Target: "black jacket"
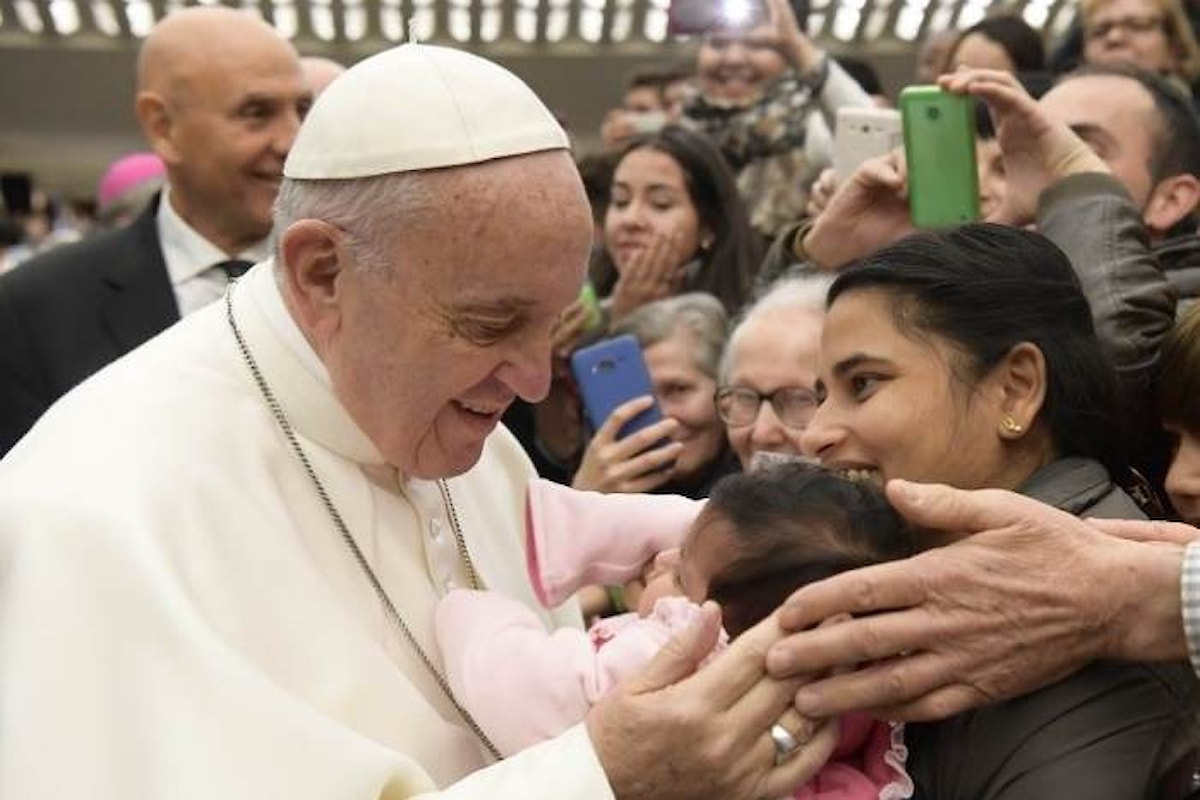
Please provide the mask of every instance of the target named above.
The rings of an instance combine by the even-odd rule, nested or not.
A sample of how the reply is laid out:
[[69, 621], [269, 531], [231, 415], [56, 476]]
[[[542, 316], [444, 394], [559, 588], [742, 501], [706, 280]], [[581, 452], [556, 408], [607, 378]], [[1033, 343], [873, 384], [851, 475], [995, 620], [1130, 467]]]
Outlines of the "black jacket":
[[173, 324], [180, 316], [159, 242], [156, 223], [157, 200], [127, 228], [97, 234], [92, 238], [45, 253], [0, 276], [0, 456], [7, 452], [58, 398], [90, 375]]

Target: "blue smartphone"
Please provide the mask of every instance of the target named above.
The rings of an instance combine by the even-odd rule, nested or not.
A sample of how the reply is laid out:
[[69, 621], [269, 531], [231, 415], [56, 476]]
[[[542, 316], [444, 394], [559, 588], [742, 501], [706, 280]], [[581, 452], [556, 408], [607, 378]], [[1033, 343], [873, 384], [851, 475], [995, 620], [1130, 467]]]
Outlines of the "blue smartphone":
[[[652, 383], [638, 342], [634, 336], [627, 334], [602, 341], [574, 352], [571, 357], [571, 367], [582, 398], [589, 425], [594, 432], [604, 423], [618, 406], [634, 398], [654, 394]], [[656, 400], [654, 405], [640, 413], [622, 427], [617, 436], [618, 440], [659, 421], [663, 418]]]

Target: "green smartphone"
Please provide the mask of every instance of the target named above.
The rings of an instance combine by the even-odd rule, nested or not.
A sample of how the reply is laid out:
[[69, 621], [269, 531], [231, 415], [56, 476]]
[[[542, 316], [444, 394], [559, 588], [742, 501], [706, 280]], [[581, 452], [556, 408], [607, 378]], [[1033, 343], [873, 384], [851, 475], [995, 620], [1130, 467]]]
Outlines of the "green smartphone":
[[923, 228], [951, 227], [979, 219], [980, 211], [972, 99], [949, 93], [932, 86], [907, 86], [899, 96], [907, 170], [910, 213], [914, 225]]
[[590, 280], [585, 280], [578, 299], [585, 309], [584, 331], [590, 333], [599, 328], [603, 321], [603, 316], [594, 287]]

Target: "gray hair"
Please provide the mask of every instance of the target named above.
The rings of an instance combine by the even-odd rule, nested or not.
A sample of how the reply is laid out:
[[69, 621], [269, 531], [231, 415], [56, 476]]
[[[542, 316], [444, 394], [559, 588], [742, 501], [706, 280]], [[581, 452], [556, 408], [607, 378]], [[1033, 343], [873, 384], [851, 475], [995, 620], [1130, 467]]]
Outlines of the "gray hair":
[[733, 367], [732, 361], [736, 342], [740, 333], [750, 321], [767, 314], [780, 312], [807, 313], [825, 313], [828, 293], [834, 277], [822, 274], [804, 274], [799, 276], [781, 278], [753, 303], [742, 311], [734, 325], [721, 361], [719, 373], [721, 384], [726, 383]]
[[277, 268], [283, 264], [280, 241], [284, 232], [294, 223], [306, 219], [319, 219], [335, 226], [345, 232], [357, 265], [367, 271], [387, 276], [392, 274], [392, 245], [401, 223], [407, 224], [432, 210], [431, 198], [440, 195], [427, 184], [438, 178], [426, 172], [415, 171], [354, 179], [322, 180], [283, 179], [274, 207], [273, 247]]
[[729, 328], [728, 317], [721, 302], [708, 293], [693, 292], [679, 295], [648, 304], [631, 313], [613, 326], [612, 335], [632, 334], [644, 349], [666, 340], [682, 327], [693, 335], [695, 344], [692, 350], [694, 366], [707, 376], [715, 380]]

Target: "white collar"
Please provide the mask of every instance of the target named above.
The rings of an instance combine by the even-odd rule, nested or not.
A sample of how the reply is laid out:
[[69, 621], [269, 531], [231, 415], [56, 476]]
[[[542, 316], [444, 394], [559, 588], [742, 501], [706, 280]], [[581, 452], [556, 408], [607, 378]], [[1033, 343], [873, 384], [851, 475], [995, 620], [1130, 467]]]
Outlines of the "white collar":
[[[200, 234], [175, 211], [171, 203], [169, 187], [164, 186], [157, 210], [156, 221], [160, 244], [172, 286], [177, 286], [199, 275], [218, 263], [229, 260], [230, 256]], [[265, 259], [270, 256], [269, 238], [239, 253], [234, 257], [254, 263]]]
[[366, 466], [388, 468], [381, 453], [353, 420], [334, 394], [328, 372], [286, 308], [275, 278], [273, 259], [269, 259], [254, 267], [231, 288], [235, 317], [253, 356], [270, 388], [298, 434], [347, 459]]

